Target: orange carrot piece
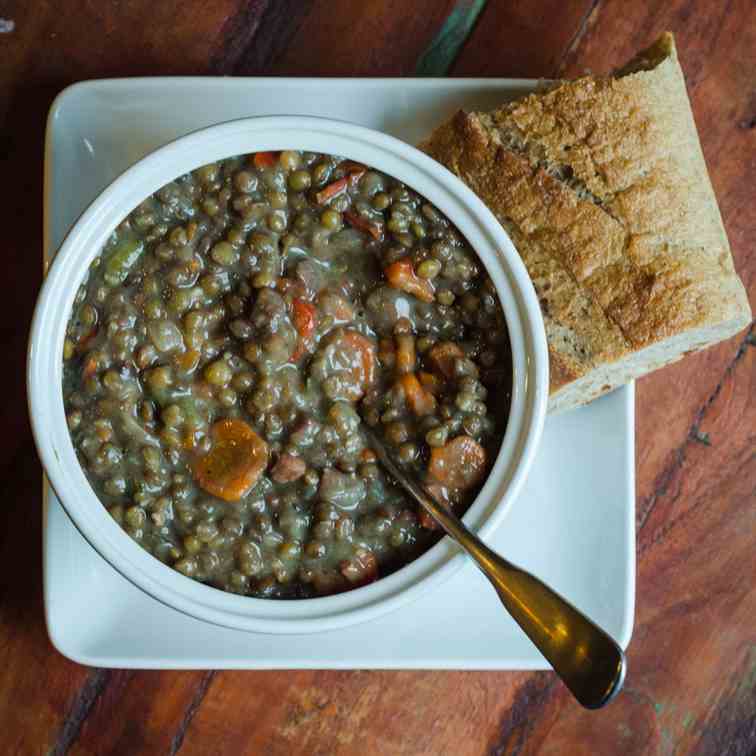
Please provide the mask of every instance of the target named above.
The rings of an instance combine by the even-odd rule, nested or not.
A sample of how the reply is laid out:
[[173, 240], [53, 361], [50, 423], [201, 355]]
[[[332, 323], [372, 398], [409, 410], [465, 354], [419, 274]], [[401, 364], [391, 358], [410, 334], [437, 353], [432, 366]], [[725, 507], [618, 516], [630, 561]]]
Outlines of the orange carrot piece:
[[415, 339], [413, 335], [409, 334], [400, 334], [395, 336], [396, 344], [396, 354], [395, 369], [398, 374], [405, 374], [414, 372], [416, 365], [416, 356]]
[[377, 222], [367, 220], [353, 211], [348, 210], [343, 213], [344, 217], [349, 224], [356, 229], [370, 234], [374, 239], [379, 240], [383, 237], [384, 232], [383, 225]]
[[241, 420], [227, 418], [215, 422], [209, 431], [213, 445], [207, 454], [195, 460], [193, 467], [194, 475], [199, 485], [207, 492], [226, 501], [232, 502], [240, 500], [251, 490], [268, 465], [268, 446], [247, 423]]
[[309, 338], [315, 330], [316, 320], [316, 310], [315, 306], [299, 298], [295, 298], [292, 303], [293, 311], [292, 319], [295, 327], [301, 338]]
[[348, 178], [344, 177], [329, 184], [316, 193], [315, 197], [318, 204], [322, 205], [342, 194], [347, 190]]
[[430, 461], [428, 467], [428, 474], [431, 479], [449, 489], [459, 489], [463, 490], [471, 488], [478, 484], [484, 476], [486, 465], [486, 451], [479, 443], [469, 436], [461, 435], [448, 442], [442, 447], [436, 447], [431, 450]]
[[423, 416], [431, 414], [435, 411], [437, 404], [434, 396], [425, 390], [414, 373], [409, 373], [399, 377], [399, 382], [404, 390], [405, 397], [407, 404], [413, 413], [418, 416]]
[[419, 299], [425, 302], [433, 302], [435, 298], [435, 289], [433, 285], [429, 280], [418, 277], [415, 272], [410, 260], [406, 259], [402, 259], [395, 262], [387, 267], [384, 272], [389, 283], [394, 288], [399, 289], [415, 296]]
[[253, 163], [256, 168], [260, 170], [270, 169], [278, 162], [278, 152], [265, 151], [254, 153], [253, 159]]
[[292, 362], [296, 362], [307, 352], [311, 337], [315, 330], [316, 322], [316, 310], [315, 306], [299, 298], [295, 298], [292, 303], [292, 320], [299, 335], [298, 343], [291, 357]]
[[442, 374], [445, 378], [450, 379], [454, 377], [454, 360], [460, 358], [464, 357], [464, 353], [460, 346], [453, 342], [445, 341], [434, 345], [428, 352], [428, 362], [434, 369]]
[[95, 357], [89, 356], [84, 364], [82, 372], [82, 376], [85, 380], [91, 378], [96, 374], [97, 370], [97, 361]]

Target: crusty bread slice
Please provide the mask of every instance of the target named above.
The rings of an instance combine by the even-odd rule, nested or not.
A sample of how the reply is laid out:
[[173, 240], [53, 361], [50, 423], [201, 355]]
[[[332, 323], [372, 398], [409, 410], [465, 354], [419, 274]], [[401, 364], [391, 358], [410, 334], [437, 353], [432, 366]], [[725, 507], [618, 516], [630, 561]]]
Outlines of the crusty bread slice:
[[586, 77], [561, 83], [487, 113], [459, 112], [420, 147], [463, 179], [489, 206], [509, 232], [534, 283], [543, 310], [549, 346], [551, 378], [550, 412], [579, 406], [631, 380], [735, 334], [752, 321], [746, 291], [734, 270], [729, 245], [704, 161], [672, 35], [666, 34], [611, 78]]

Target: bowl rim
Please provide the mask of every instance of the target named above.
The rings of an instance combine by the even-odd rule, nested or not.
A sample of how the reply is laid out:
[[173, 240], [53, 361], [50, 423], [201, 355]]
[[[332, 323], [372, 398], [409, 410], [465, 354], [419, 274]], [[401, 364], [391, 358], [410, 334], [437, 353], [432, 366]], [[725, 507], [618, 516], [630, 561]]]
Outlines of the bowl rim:
[[115, 227], [146, 197], [176, 177], [211, 161], [249, 152], [292, 148], [340, 155], [364, 162], [409, 184], [450, 219], [470, 243], [494, 280], [505, 315], [512, 345], [513, 387], [509, 421], [494, 467], [463, 520], [484, 538], [501, 522], [519, 492], [534, 457], [543, 428], [548, 394], [548, 357], [542, 317], [532, 283], [508, 235], [478, 197], [451, 173], [416, 148], [378, 131], [344, 121], [312, 116], [283, 115], [243, 118], [203, 128], [172, 141], [144, 157], [120, 175], [94, 199], [67, 234], [46, 274], [36, 305], [30, 333], [27, 366], [28, 402], [35, 444], [52, 487], [73, 523], [99, 554], [129, 580], [160, 601], [187, 614], [222, 626], [262, 633], [310, 633], [357, 624], [393, 610], [441, 584], [462, 566], [464, 559], [447, 537], [398, 571], [370, 585], [333, 596], [287, 601], [239, 596], [193, 581], [159, 561], [128, 537], [105, 510], [83, 474], [68, 433], [61, 390], [49, 391], [50, 382], [61, 387], [63, 338], [74, 297], [87, 268]]

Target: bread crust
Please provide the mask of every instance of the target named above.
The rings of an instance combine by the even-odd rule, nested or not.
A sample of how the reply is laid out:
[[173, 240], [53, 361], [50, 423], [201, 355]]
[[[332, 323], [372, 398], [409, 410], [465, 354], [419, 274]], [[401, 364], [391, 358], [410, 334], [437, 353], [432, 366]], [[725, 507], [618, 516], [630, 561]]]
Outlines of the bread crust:
[[745, 290], [734, 270], [730, 248], [702, 154], [672, 36], [667, 33], [612, 78], [585, 77], [560, 84], [487, 113], [459, 112], [420, 147], [463, 179], [482, 198], [508, 230], [532, 278], [544, 315], [550, 353], [552, 410], [563, 410], [583, 403], [631, 379], [731, 335], [751, 323], [751, 312]]

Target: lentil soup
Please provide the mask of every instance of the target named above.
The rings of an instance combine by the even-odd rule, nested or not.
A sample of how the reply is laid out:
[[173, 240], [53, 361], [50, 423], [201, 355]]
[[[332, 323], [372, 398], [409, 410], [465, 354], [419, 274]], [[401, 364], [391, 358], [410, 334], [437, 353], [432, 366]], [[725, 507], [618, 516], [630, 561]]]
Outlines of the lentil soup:
[[505, 428], [511, 393], [511, 359], [503, 312], [485, 269], [452, 223], [411, 188], [371, 168], [334, 156], [288, 150], [228, 158], [175, 179], [141, 204], [116, 228], [77, 294], [64, 345], [63, 393], [71, 439], [91, 486], [111, 515], [140, 546], [184, 575], [227, 591], [256, 597], [299, 598], [331, 594], [364, 585], [403, 566], [431, 546], [440, 536], [434, 522], [381, 470], [360, 429], [363, 421], [382, 435], [400, 465], [415, 472], [435, 498], [462, 514], [476, 495], [496, 455]]

